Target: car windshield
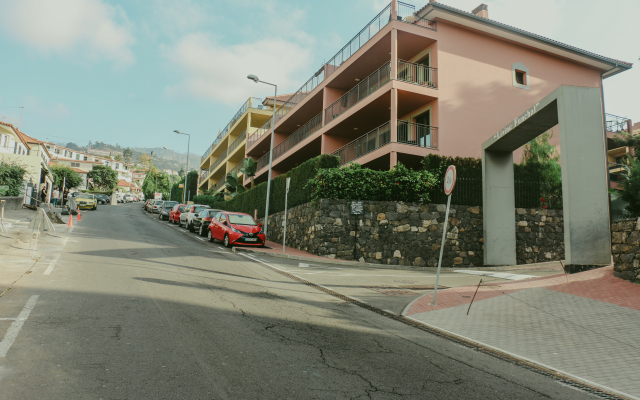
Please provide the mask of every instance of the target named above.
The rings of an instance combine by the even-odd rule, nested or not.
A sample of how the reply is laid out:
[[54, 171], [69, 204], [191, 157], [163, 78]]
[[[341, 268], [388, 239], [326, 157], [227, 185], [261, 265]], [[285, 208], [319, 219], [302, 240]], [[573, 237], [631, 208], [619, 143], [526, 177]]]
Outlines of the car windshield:
[[165, 202], [163, 206], [165, 208], [171, 208], [177, 204], [179, 203], [176, 202]]
[[96, 198], [92, 195], [88, 194], [81, 194], [77, 196], [78, 198], [85, 199], [90, 199], [92, 200]]
[[163, 201], [159, 200], [156, 200], [154, 205], [160, 205], [164, 202]]
[[229, 219], [229, 223], [233, 224], [242, 225], [250, 225], [254, 226], [257, 225], [253, 218], [251, 216], [247, 215], [230, 214], [228, 215]]
[[197, 206], [199, 207], [194, 207], [193, 213], [198, 213], [203, 210], [208, 209], [208, 207], [206, 206]]

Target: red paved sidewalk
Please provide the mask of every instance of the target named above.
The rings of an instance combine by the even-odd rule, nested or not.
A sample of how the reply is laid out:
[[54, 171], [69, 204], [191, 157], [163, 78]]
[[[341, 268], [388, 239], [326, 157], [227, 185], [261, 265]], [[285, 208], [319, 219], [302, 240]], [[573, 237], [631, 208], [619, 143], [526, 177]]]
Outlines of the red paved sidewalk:
[[[481, 285], [473, 301], [476, 302], [512, 293], [518, 291], [531, 288], [543, 288], [618, 305], [640, 311], [640, 285], [617, 278], [613, 276], [613, 266], [610, 266], [569, 275], [560, 274], [546, 277], [536, 278], [504, 283], [489, 283]], [[405, 315], [409, 315], [448, 308], [470, 303], [476, 291], [477, 286], [466, 286], [438, 291], [437, 306], [431, 306], [433, 294], [424, 295], [412, 304]]]

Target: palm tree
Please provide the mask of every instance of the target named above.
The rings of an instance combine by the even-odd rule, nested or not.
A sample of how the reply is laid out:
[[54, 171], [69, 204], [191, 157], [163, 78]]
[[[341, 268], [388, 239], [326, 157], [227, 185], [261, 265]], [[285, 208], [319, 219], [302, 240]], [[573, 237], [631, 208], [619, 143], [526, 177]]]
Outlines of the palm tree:
[[243, 160], [243, 166], [240, 170], [245, 176], [250, 178], [251, 182], [251, 187], [252, 189], [255, 185], [254, 181], [254, 177], [257, 171], [257, 162], [252, 159], [254, 158], [249, 157]]

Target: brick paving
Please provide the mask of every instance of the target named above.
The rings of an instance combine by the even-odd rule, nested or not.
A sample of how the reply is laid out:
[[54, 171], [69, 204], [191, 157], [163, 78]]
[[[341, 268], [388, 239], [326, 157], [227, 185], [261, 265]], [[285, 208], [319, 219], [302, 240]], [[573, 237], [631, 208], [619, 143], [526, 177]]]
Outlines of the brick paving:
[[612, 266], [566, 276], [561, 275], [481, 286], [467, 316], [467, 310], [476, 286], [467, 286], [443, 290], [438, 293], [437, 306], [430, 306], [432, 294], [425, 295], [413, 303], [405, 313], [411, 318], [550, 367], [631, 396], [640, 397], [640, 382], [637, 378], [640, 364], [640, 285], [612, 277]]

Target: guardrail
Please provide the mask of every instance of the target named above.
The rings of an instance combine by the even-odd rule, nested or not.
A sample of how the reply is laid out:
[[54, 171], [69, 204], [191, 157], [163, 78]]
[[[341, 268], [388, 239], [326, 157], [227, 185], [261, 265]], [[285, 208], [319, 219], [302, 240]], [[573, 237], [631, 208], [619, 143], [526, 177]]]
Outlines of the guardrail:
[[245, 130], [230, 144], [228, 150], [229, 154], [232, 154], [235, 149], [243, 142], [246, 137], [246, 130]]
[[274, 160], [278, 158], [322, 127], [322, 113], [320, 113], [314, 117], [298, 129], [281, 143], [274, 148], [273, 158]]
[[222, 177], [213, 185], [213, 189], [214, 191], [218, 191], [220, 188], [224, 187], [225, 183], [226, 177]]
[[325, 124], [327, 124], [378, 89], [390, 80], [390, 61], [389, 61], [360, 82], [332, 104], [325, 109]]
[[437, 69], [419, 64], [414, 63], [402, 60], [398, 60], [398, 80], [400, 80], [424, 86], [435, 88], [437, 87], [436, 81], [437, 77]]
[[226, 159], [228, 151], [228, 149], [227, 149], [214, 161], [209, 169], [209, 173], [213, 173], [218, 166]]
[[257, 161], [256, 172], [269, 165], [269, 156], [270, 152], [268, 152], [264, 155]]
[[419, 124], [405, 121], [398, 121], [398, 130], [397, 141], [400, 143], [408, 144], [426, 148], [438, 149], [437, 148], [438, 135], [437, 137], [438, 128], [432, 126]]
[[255, 142], [269, 130], [271, 129], [271, 124], [272, 118], [269, 118], [266, 122], [252, 134], [249, 137], [247, 141], [247, 148], [251, 147]]
[[437, 30], [437, 26], [436, 22], [427, 19], [416, 15], [415, 11], [415, 7], [406, 3], [398, 2], [398, 20], [406, 23], [415, 25], [432, 30]]
[[382, 125], [368, 132], [362, 136], [332, 153], [340, 158], [340, 165], [344, 165], [373, 151], [391, 142], [390, 122], [387, 122]]

